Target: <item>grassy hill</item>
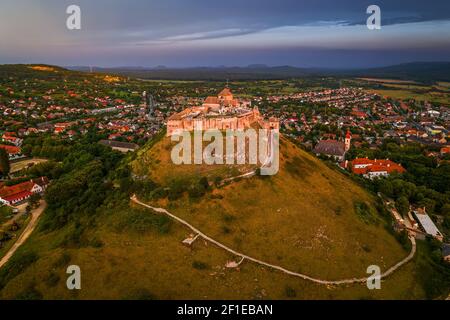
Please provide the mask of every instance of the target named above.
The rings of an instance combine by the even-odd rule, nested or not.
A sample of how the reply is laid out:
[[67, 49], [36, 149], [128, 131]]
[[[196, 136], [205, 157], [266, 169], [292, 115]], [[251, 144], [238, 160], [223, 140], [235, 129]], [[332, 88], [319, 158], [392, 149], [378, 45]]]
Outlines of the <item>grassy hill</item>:
[[[265, 261], [286, 267], [292, 270], [331, 280], [356, 276], [361, 277], [365, 276], [367, 265], [377, 264], [384, 268], [394, 264], [407, 253], [385, 228], [387, 222], [383, 220], [375, 207], [375, 199], [342, 174], [337, 172], [285, 139], [282, 139], [280, 148], [281, 162], [279, 174], [271, 177], [263, 177], [259, 176], [234, 182], [221, 188], [214, 188], [203, 197], [197, 198], [184, 194], [171, 202], [164, 198], [153, 201], [154, 205], [165, 207], [171, 212], [188, 221], [215, 239], [219, 239], [231, 247]], [[136, 173], [142, 175], [147, 167], [147, 176], [170, 188], [174, 177], [185, 185], [194, 185], [200, 176], [207, 176], [209, 181], [215, 181], [217, 176], [224, 178], [241, 169], [237, 175], [247, 170], [236, 166], [220, 166], [216, 168], [205, 165], [178, 166], [172, 164], [168, 156], [172, 143], [167, 138], [148, 150], [144, 150], [133, 164]], [[147, 201], [152, 202], [151, 197], [147, 197]]]
[[[331, 280], [367, 276], [366, 268], [374, 263], [385, 270], [409, 254], [391, 233], [389, 220], [377, 210], [376, 199], [337, 170], [329, 167], [287, 140], [281, 139], [281, 171], [274, 177], [255, 177], [235, 181], [219, 187], [214, 182], [249, 168], [199, 166], [195, 168], [174, 165], [167, 159], [172, 143], [166, 137], [149, 144], [133, 157], [128, 157], [116, 171], [121, 173], [129, 166], [135, 178], [133, 183], [128, 179], [126, 188], [118, 175], [114, 174], [115, 188], [100, 207], [59, 229], [51, 230], [44, 228], [50, 216], [44, 217], [39, 228], [0, 273], [0, 298], [117, 299], [313, 299], [424, 298], [425, 294], [422, 281], [417, 281], [417, 275], [422, 269], [423, 259], [419, 257], [382, 282], [382, 290], [368, 290], [364, 284], [329, 287], [292, 277], [245, 261], [238, 270], [225, 269], [225, 263], [235, 257], [200, 239], [190, 249], [180, 243], [191, 231], [165, 217], [130, 202], [128, 193], [136, 191], [141, 199], [165, 208], [188, 221], [206, 234], [243, 253], [289, 269], [316, 277]], [[73, 292], [66, 289], [66, 267], [71, 264], [79, 265], [82, 273], [82, 290]], [[204, 176], [211, 185], [197, 193], [198, 184], [204, 182]]]

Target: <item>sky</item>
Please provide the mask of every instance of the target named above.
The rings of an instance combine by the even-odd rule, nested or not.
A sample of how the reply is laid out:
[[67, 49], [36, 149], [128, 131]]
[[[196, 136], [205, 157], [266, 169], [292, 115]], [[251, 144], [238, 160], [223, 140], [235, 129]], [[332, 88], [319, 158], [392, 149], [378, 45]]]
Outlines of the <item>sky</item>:
[[[162, 65], [170, 67], [219, 66], [245, 66], [250, 64], [287, 65], [302, 67], [347, 68], [375, 67], [415, 61], [450, 61], [450, 0], [369, 1], [360, 0], [156, 0], [0, 0], [0, 63], [43, 63], [64, 66], [99, 66], [103, 67], [132, 66], [152, 67]], [[78, 5], [81, 10], [81, 30], [69, 30], [66, 26], [67, 15], [66, 10], [69, 5]], [[377, 4], [381, 10], [381, 30], [369, 30], [366, 25], [368, 5]]]

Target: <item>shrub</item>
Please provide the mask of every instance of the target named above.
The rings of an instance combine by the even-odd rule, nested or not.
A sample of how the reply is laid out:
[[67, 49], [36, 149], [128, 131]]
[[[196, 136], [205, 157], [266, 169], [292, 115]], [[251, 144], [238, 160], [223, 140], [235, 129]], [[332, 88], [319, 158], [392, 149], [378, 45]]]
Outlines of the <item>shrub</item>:
[[150, 230], [155, 230], [161, 234], [166, 234], [169, 232], [172, 221], [167, 216], [161, 215], [156, 215], [149, 212], [142, 211], [136, 210], [132, 210], [122, 214], [119, 221], [115, 224], [115, 228], [117, 232], [129, 231], [141, 234], [144, 234], [152, 231]]
[[31, 265], [39, 259], [38, 255], [34, 252], [25, 252], [19, 253], [18, 251], [12, 258], [0, 271], [0, 290], [11, 280], [23, 272]]
[[290, 298], [292, 298], [296, 297], [297, 294], [296, 293], [295, 289], [289, 286], [286, 286], [285, 289], [285, 295]]
[[209, 267], [206, 263], [198, 261], [194, 261], [192, 264], [193, 268], [194, 268], [198, 270], [204, 270], [209, 268]]
[[372, 211], [371, 207], [365, 202], [355, 202], [354, 206], [356, 214], [365, 222], [368, 223], [375, 223], [376, 219], [373, 212]]
[[131, 294], [124, 299], [128, 300], [155, 300], [156, 298], [150, 291], [145, 288], [139, 288], [135, 290], [134, 290]]
[[42, 293], [37, 290], [34, 286], [30, 286], [27, 288], [15, 297], [16, 300], [41, 300], [44, 298], [43, 297]]
[[69, 253], [65, 252], [63, 253], [62, 253], [60, 257], [53, 263], [53, 266], [54, 268], [67, 267], [71, 260], [71, 257]]
[[54, 272], [50, 272], [48, 276], [46, 277], [44, 281], [47, 285], [49, 287], [55, 287], [58, 283], [60, 279], [59, 275], [58, 275]]
[[180, 178], [169, 183], [168, 198], [170, 200], [176, 200], [182, 197], [183, 193], [187, 191], [187, 189], [188, 183]]

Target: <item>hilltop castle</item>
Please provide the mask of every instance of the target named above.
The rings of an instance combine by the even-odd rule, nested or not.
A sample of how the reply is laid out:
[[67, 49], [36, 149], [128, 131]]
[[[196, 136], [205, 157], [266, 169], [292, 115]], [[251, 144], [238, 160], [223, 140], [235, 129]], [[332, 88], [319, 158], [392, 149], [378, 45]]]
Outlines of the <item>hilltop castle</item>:
[[222, 130], [233, 129], [243, 129], [250, 128], [252, 124], [259, 124], [262, 128], [269, 129], [279, 130], [279, 120], [276, 118], [271, 118], [267, 121], [261, 116], [257, 107], [251, 107], [251, 102], [247, 100], [235, 99], [229, 88], [225, 87], [216, 97], [212, 96], [207, 97], [202, 105], [188, 108], [178, 113], [173, 115], [168, 119], [167, 126], [167, 136], [172, 136], [175, 132], [184, 131], [193, 131], [195, 127], [203, 130], [214, 129]]

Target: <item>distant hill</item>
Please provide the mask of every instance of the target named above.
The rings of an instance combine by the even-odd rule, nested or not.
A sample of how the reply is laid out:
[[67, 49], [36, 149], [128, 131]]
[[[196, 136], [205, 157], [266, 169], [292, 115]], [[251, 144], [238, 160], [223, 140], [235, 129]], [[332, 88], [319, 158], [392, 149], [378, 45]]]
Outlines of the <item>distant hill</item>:
[[[333, 76], [342, 77], [374, 77], [413, 80], [424, 82], [441, 81], [450, 81], [450, 62], [414, 62], [377, 68], [355, 69], [337, 69], [315, 68], [301, 68], [289, 66], [277, 66], [271, 67], [259, 64], [251, 65], [244, 67], [202, 67], [182, 68], [158, 67], [154, 68], [134, 67], [125, 67], [105, 68], [93, 67], [92, 70], [96, 72], [113, 73], [133, 77], [145, 79], [178, 80], [218, 80], [223, 81], [224, 79], [235, 80], [281, 79], [301, 77]], [[80, 71], [90, 71], [90, 67], [77, 66], [79, 67], [68, 67], [68, 69]]]
[[344, 71], [345, 74], [360, 76], [366, 76], [384, 78], [388, 78], [408, 80], [415, 80], [424, 82], [433, 81], [450, 81], [450, 62], [413, 62], [411, 63], [407, 63], [384, 67], [365, 69], [353, 71]]
[[[246, 67], [204, 67], [182, 68], [156, 67], [157, 68], [123, 67], [105, 68], [95, 67], [91, 68], [93, 72], [112, 73], [132, 77], [144, 79], [173, 80], [213, 80], [222, 81], [226, 79], [233, 80], [247, 80], [270, 79], [284, 79], [288, 78], [310, 76], [314, 75], [313, 70], [304, 69], [288, 66], [269, 67], [260, 65], [254, 65]], [[90, 67], [79, 66], [77, 67], [69, 67], [67, 69], [87, 72], [91, 70]]]

